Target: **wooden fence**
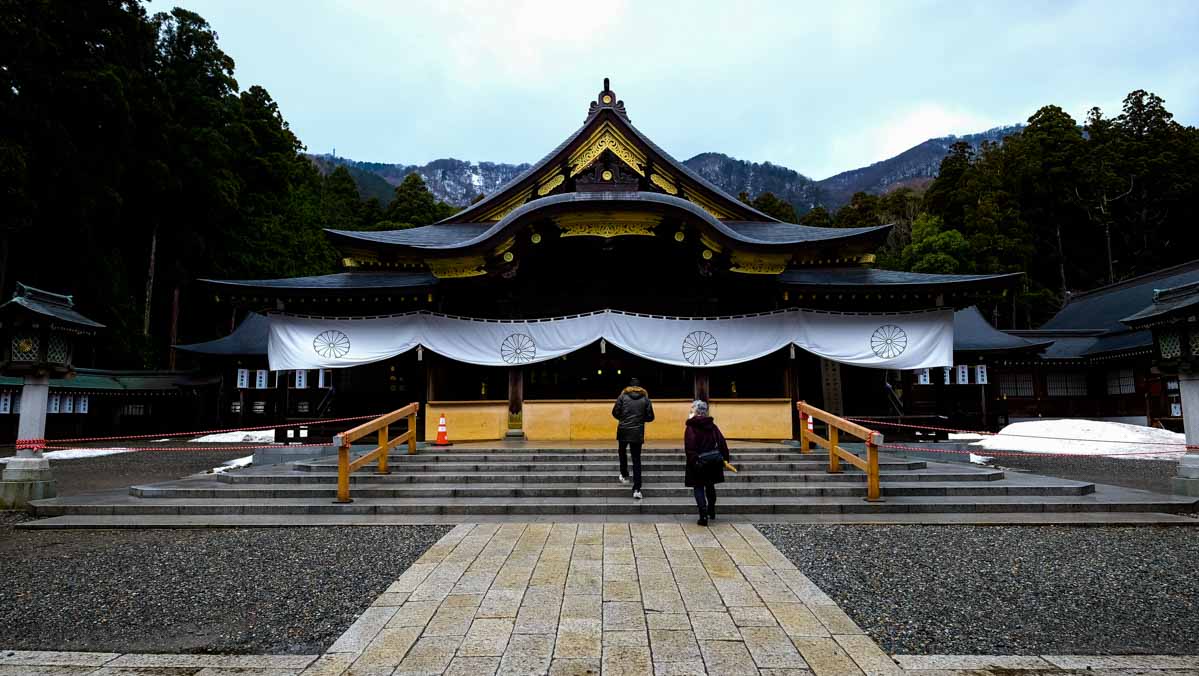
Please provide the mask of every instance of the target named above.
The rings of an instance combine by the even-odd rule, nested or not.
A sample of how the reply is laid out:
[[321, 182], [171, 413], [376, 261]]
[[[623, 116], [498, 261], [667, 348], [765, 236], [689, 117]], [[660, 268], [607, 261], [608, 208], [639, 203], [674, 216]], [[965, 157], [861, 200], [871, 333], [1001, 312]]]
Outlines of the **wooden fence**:
[[[334, 436], [334, 443], [338, 448], [338, 466], [337, 503], [350, 503], [350, 476], [353, 471], [374, 460], [378, 460], [377, 474], [389, 474], [388, 463], [388, 454], [391, 449], [402, 443], [407, 443], [409, 455], [416, 453], [416, 417], [419, 410], [419, 403], [412, 403], [399, 409]], [[350, 459], [351, 444], [356, 440], [377, 433], [378, 443], [375, 449], [355, 459]], [[407, 418], [407, 431], [393, 439], [389, 439], [389, 426], [403, 418]]]
[[[811, 452], [810, 443], [815, 443], [829, 450], [829, 474], [842, 472], [840, 463], [844, 461], [864, 471], [867, 477], [867, 501], [882, 501], [879, 474], [878, 446], [883, 443], [883, 435], [875, 431], [807, 404], [800, 400], [796, 405], [800, 418], [800, 445], [802, 454]], [[866, 457], [862, 458], [839, 446], [841, 432], [860, 439], [866, 443]], [[822, 437], [808, 429], [808, 419], [820, 420], [825, 423], [828, 429], [828, 438]]]

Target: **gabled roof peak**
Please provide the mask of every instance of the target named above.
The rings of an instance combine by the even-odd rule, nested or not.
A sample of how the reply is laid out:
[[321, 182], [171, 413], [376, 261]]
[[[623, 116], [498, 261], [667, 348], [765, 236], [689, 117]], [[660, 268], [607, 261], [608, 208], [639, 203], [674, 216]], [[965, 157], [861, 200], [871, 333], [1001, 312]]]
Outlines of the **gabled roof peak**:
[[615, 94], [610, 88], [610, 83], [609, 78], [604, 78], [603, 84], [603, 88], [597, 96], [596, 100], [590, 103], [588, 114], [588, 119], [595, 115], [597, 112], [603, 109], [611, 109], [627, 120], [629, 119], [623, 100], [618, 100]]

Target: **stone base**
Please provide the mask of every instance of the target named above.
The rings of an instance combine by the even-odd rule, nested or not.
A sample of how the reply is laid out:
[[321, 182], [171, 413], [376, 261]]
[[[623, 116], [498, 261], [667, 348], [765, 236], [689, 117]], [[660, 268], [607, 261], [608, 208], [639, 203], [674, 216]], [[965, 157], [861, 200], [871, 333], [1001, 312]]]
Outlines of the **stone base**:
[[57, 497], [56, 480], [46, 481], [0, 481], [0, 510], [22, 510], [27, 509], [30, 501]]
[[292, 447], [284, 446], [256, 449], [253, 455], [253, 465], [272, 465], [336, 455], [337, 449], [334, 445], [322, 447]]
[[1173, 494], [1194, 497], [1199, 497], [1199, 478], [1176, 477], [1172, 479]]
[[507, 429], [504, 440], [507, 441], [525, 441], [525, 435], [522, 428], [517, 428], [515, 429]]

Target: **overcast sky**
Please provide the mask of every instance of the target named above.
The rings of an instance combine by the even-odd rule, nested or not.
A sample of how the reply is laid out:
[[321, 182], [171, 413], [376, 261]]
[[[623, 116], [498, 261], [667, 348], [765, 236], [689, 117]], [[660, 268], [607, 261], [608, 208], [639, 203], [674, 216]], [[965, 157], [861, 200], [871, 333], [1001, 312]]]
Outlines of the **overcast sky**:
[[366, 160], [418, 164], [442, 157], [515, 163], [536, 161], [579, 125], [606, 75], [636, 126], [680, 160], [708, 150], [787, 166], [817, 179], [884, 159], [933, 136], [969, 133], [1024, 120], [1043, 104], [1058, 104], [1080, 120], [1091, 105], [1115, 115], [1125, 94], [1139, 87], [1160, 94], [1181, 123], [1199, 121], [1199, 2], [928, 1], [800, 2], [605, 0], [414, 2], [402, 0], [155, 0], [151, 13], [179, 4], [204, 16], [219, 34], [222, 49], [236, 60], [238, 84], [266, 86], [309, 151]]

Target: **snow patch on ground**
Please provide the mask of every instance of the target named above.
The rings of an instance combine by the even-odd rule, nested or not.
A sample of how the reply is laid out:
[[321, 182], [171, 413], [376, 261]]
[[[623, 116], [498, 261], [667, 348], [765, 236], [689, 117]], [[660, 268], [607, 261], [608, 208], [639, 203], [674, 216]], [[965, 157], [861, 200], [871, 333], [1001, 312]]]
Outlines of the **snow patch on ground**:
[[990, 456], [986, 456], [969, 453], [969, 463], [976, 464], [985, 465], [991, 462], [994, 458]]
[[[137, 450], [132, 448], [102, 448], [98, 449], [84, 448], [75, 448], [59, 450], [44, 451], [43, 455], [46, 459], [53, 460], [66, 460], [90, 458], [130, 452]], [[0, 463], [6, 463], [9, 458], [0, 458]]]
[[275, 438], [275, 429], [269, 429], [267, 430], [239, 431], [227, 432], [207, 435], [195, 438], [190, 441], [193, 443], [273, 443]]
[[985, 439], [988, 435], [972, 433], [948, 433], [947, 438], [951, 441], [975, 441]]
[[971, 445], [985, 450], [1082, 455], [1101, 455], [1121, 458], [1144, 459], [1179, 460], [1185, 452], [1185, 435], [1167, 430], [1121, 423], [1076, 419], [1054, 419], [1019, 422], [1006, 426], [999, 434], [987, 437]]
[[210, 470], [210, 473], [217, 474], [231, 470], [248, 466], [252, 463], [253, 455], [233, 459], [225, 462], [221, 465]]

